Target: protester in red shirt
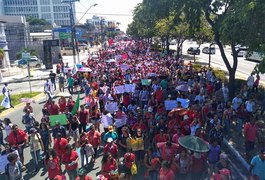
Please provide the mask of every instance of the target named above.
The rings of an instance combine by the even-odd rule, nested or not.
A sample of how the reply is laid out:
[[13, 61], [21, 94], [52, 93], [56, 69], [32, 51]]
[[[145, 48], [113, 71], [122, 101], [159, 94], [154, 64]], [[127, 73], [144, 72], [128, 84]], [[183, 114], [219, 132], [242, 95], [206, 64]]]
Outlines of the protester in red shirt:
[[7, 140], [10, 146], [16, 150], [18, 150], [19, 155], [21, 163], [23, 164], [23, 169], [25, 169], [24, 162], [24, 149], [27, 139], [27, 134], [23, 130], [18, 128], [18, 125], [14, 124], [12, 127], [12, 130], [9, 135]]
[[124, 93], [123, 98], [123, 105], [127, 108], [131, 101], [130, 94], [128, 93]]
[[141, 119], [133, 125], [132, 130], [133, 131], [137, 130], [139, 127], [143, 133], [144, 132], [146, 131], [146, 126], [143, 122], [143, 119]]
[[183, 120], [180, 125], [182, 132], [183, 135], [190, 135], [191, 132], [190, 127], [190, 123], [188, 115], [184, 115]]
[[257, 135], [258, 128], [255, 121], [254, 117], [252, 117], [250, 122], [245, 124], [244, 128], [245, 146], [246, 155], [249, 160], [250, 160], [250, 153], [254, 148]]
[[44, 108], [45, 110], [46, 108], [49, 113], [50, 114], [51, 114], [52, 108], [52, 100], [49, 98], [46, 103], [45, 103], [43, 108]]
[[104, 153], [107, 154], [105, 153], [109, 153], [113, 156], [111, 157], [117, 158], [118, 152], [118, 146], [114, 143], [112, 138], [108, 138], [107, 141], [107, 143], [104, 148]]
[[59, 157], [57, 155], [54, 149], [50, 149], [47, 153], [45, 158], [44, 163], [47, 169], [48, 173], [48, 178], [50, 179], [54, 179], [57, 175], [61, 175], [61, 170]]
[[180, 122], [179, 117], [173, 117], [173, 119], [171, 119], [168, 123], [168, 125], [169, 133], [173, 134], [177, 133], [177, 131], [180, 126]]
[[163, 161], [162, 164], [162, 166], [159, 172], [159, 180], [174, 180], [175, 176], [175, 175], [171, 168], [170, 169], [170, 165], [169, 162], [165, 161]]
[[60, 113], [64, 113], [66, 108], [66, 98], [62, 96], [62, 98], [61, 96], [58, 100], [59, 109]]
[[205, 155], [203, 154], [194, 152], [192, 156], [191, 157], [191, 168], [190, 172], [191, 170], [192, 179], [202, 179], [205, 172], [207, 172], [207, 159]]
[[159, 103], [163, 102], [164, 96], [164, 94], [161, 88], [162, 87], [158, 87], [155, 93], [155, 97], [158, 103], [159, 101]]
[[210, 179], [211, 180], [231, 180], [231, 173], [228, 169], [224, 168], [218, 171], [218, 172], [213, 174]]
[[116, 179], [118, 180], [119, 179], [118, 168], [116, 161], [110, 153], [107, 153], [103, 155], [102, 161], [101, 174], [105, 176], [108, 179], [116, 180]]
[[59, 106], [54, 102], [56, 101], [52, 101], [52, 104], [50, 110], [50, 115], [58, 115], [59, 113]]
[[64, 138], [63, 138], [61, 133], [57, 133], [57, 138], [55, 138], [54, 143], [54, 147], [55, 151], [61, 160], [63, 154], [66, 153], [66, 145], [68, 144], [68, 140]]
[[85, 132], [86, 132], [86, 127], [89, 121], [89, 111], [85, 109], [84, 105], [81, 105], [80, 107], [80, 111], [78, 111], [78, 118], [80, 123], [79, 126], [79, 134], [83, 133], [82, 132], [82, 131]]
[[95, 153], [94, 154], [92, 157], [93, 157], [93, 160], [91, 161], [94, 161], [94, 163], [97, 157], [97, 150], [101, 143], [101, 136], [100, 131], [99, 133], [96, 129], [95, 131], [95, 126], [93, 125], [91, 125], [91, 129], [90, 130], [87, 134], [88, 140], [89, 142], [93, 147]]
[[124, 159], [125, 173], [125, 177], [127, 180], [131, 180], [132, 179], [131, 168], [133, 163], [135, 163], [136, 158], [134, 153], [128, 152], [124, 154]]
[[65, 164], [65, 169], [69, 177], [69, 180], [75, 180], [77, 176], [78, 160], [79, 160], [78, 153], [75, 151], [73, 149], [71, 144], [67, 144], [66, 147], [66, 152], [62, 157], [62, 163]]
[[177, 133], [174, 134], [172, 138], [172, 142], [176, 144], [179, 144], [178, 140], [179, 138], [184, 136], [181, 131], [181, 130], [180, 126], [177, 130]]
[[154, 141], [155, 139], [155, 144], [168, 141], [169, 139], [169, 138], [168, 134], [165, 134], [163, 129], [160, 129], [160, 133], [155, 136]]
[[168, 160], [170, 160], [174, 157], [175, 157], [176, 154], [178, 150], [179, 146], [177, 144], [170, 142], [172, 141], [166, 141], [168, 142], [158, 143], [157, 142], [157, 147], [158, 147], [161, 154], [161, 158], [164, 160], [170, 161]]
[[72, 98], [72, 96], [70, 96], [67, 102], [67, 107], [69, 110], [69, 112], [71, 112], [74, 106], [75, 102]]

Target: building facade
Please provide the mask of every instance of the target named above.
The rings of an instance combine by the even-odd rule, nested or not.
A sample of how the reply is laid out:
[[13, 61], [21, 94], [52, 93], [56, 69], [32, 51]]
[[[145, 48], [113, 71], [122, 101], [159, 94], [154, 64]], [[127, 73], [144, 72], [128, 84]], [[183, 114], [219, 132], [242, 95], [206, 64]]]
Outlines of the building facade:
[[[58, 26], [66, 25], [70, 25], [69, 0], [65, 1], [59, 0], [0, 0], [0, 14], [4, 15], [17, 16], [31, 16], [37, 18], [41, 18], [45, 19], [52, 24], [56, 24]], [[73, 2], [73, 8], [75, 12], [75, 6]], [[75, 0], [70, 0], [73, 1]]]

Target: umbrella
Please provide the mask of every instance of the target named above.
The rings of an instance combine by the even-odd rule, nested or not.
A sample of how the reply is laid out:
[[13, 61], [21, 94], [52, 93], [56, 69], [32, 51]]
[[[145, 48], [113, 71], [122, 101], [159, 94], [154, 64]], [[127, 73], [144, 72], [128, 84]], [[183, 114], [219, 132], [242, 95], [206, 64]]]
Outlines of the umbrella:
[[34, 99], [30, 98], [22, 98], [21, 97], [20, 102], [31, 103], [36, 103]]
[[192, 151], [197, 152], [202, 152], [200, 153], [208, 152], [209, 150], [209, 148], [206, 142], [202, 139], [196, 136], [186, 135], [188, 136], [180, 137], [178, 140], [179, 144], [183, 147]]
[[171, 110], [168, 114], [169, 117], [171, 117], [175, 115], [185, 115], [187, 111], [186, 109], [182, 108], [175, 108]]
[[182, 91], [187, 92], [189, 90], [189, 86], [185, 84], [183, 84], [176, 87], [177, 92], [178, 91]]
[[61, 92], [56, 95], [58, 97], [68, 97], [73, 96], [69, 93], [67, 92]]
[[105, 61], [108, 63], [116, 62], [116, 60], [114, 59], [110, 59]]

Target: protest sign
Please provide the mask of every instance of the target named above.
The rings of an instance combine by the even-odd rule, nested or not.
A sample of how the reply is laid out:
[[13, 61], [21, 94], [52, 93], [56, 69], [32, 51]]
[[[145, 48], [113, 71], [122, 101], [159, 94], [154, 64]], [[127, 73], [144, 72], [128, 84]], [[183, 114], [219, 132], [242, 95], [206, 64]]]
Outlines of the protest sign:
[[150, 86], [151, 84], [151, 79], [141, 79], [141, 84], [146, 86]]
[[[6, 165], [10, 162], [7, 160], [8, 155], [12, 153], [10, 153], [5, 155], [0, 156], [0, 173], [5, 173], [5, 169]], [[19, 159], [19, 155], [17, 150], [13, 152], [11, 152], [17, 154]]]
[[115, 88], [115, 94], [123, 94], [124, 92], [124, 85], [120, 85], [122, 86], [117, 86], [113, 87]]
[[189, 106], [189, 100], [188, 99], [178, 98], [177, 97], [177, 102], [180, 102], [182, 107], [184, 108], [188, 108]]
[[55, 126], [56, 122], [56, 121], [60, 122], [61, 125], [67, 125], [67, 119], [65, 114], [60, 114], [58, 115], [53, 115], [49, 116], [50, 122], [50, 126]]
[[120, 119], [116, 119], [115, 117], [114, 121], [115, 121], [114, 125], [118, 128], [124, 126], [126, 124], [126, 120], [127, 120], [125, 116], [124, 118]]
[[107, 102], [105, 105], [105, 109], [112, 114], [116, 111], [118, 111], [118, 106], [117, 102]]
[[125, 84], [124, 87], [124, 91], [130, 93], [134, 93], [135, 91], [135, 85], [133, 84]]
[[172, 109], [177, 107], [177, 100], [167, 100], [164, 102], [166, 110], [172, 110]]

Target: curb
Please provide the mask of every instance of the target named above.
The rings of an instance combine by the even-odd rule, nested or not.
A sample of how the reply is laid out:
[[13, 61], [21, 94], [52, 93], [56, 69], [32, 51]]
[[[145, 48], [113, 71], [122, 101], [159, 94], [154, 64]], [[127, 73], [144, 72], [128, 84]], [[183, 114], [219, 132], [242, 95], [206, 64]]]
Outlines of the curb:
[[243, 166], [246, 170], [249, 170], [250, 165], [246, 162], [246, 161], [234, 147], [228, 143], [228, 142], [224, 137], [223, 139], [223, 143], [228, 149], [232, 154]]
[[[24, 82], [28, 82], [28, 79], [23, 79], [25, 80], [19, 79], [21, 80], [13, 80], [4, 82], [0, 82], [0, 84], [8, 83], [9, 84], [19, 83]], [[43, 77], [41, 78], [34, 78], [30, 79], [31, 83], [33, 81], [46, 80], [50, 77]]]
[[[22, 103], [17, 104], [14, 108], [10, 108], [4, 111], [0, 114], [0, 118], [1, 117], [5, 116], [11, 112], [15, 111], [16, 110], [25, 105], [26, 104], [22, 102]], [[39, 100], [41, 98], [45, 96], [45, 95], [42, 91], [41, 93], [31, 98], [31, 99], [35, 100]]]

